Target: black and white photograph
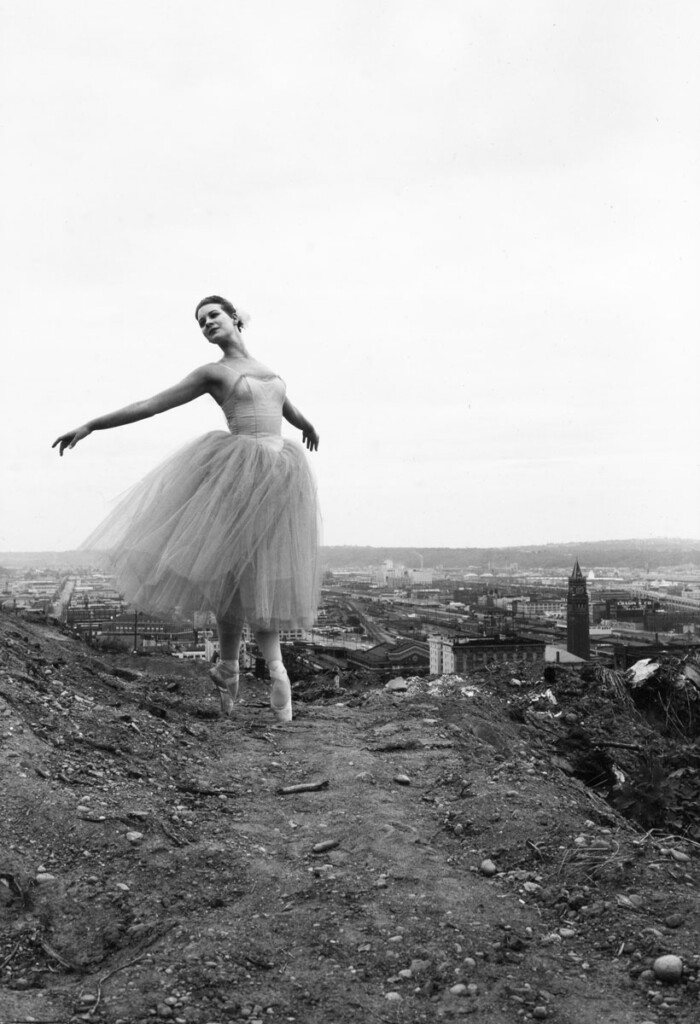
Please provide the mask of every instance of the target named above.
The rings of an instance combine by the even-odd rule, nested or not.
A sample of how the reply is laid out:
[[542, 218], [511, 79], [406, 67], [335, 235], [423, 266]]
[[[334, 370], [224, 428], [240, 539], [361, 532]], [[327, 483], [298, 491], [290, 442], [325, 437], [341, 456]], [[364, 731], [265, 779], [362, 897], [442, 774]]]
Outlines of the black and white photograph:
[[690, 1024], [700, 1017], [700, 134], [700, 9], [688, 0], [294, 0], [1, 0], [0, 81], [2, 332], [0, 546], [0, 1024], [140, 1024], [167, 1019], [177, 1024], [482, 1021], [486, 1024]]

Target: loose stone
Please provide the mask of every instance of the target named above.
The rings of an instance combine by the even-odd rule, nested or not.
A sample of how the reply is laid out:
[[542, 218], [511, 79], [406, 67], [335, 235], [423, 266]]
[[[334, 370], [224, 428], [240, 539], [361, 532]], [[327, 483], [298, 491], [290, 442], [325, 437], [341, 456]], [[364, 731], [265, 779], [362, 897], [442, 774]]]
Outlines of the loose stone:
[[684, 922], [684, 916], [678, 913], [669, 915], [665, 920], [666, 927], [674, 929], [679, 928]]
[[479, 868], [480, 872], [487, 877], [491, 877], [497, 873], [497, 868], [493, 861], [487, 858], [482, 861]]
[[412, 976], [418, 975], [427, 971], [432, 966], [431, 961], [424, 959], [413, 959], [410, 964], [410, 969]]
[[395, 991], [387, 992], [385, 997], [388, 1001], [395, 1002], [402, 1002], [402, 997], [399, 993]]
[[396, 677], [385, 684], [385, 690], [393, 692], [404, 692], [408, 689], [408, 685], [406, 681], [403, 677]]
[[655, 975], [659, 980], [669, 982], [676, 982], [682, 977], [683, 969], [683, 964], [681, 958], [672, 954], [668, 954], [660, 957], [655, 960], [653, 966], [653, 970]]

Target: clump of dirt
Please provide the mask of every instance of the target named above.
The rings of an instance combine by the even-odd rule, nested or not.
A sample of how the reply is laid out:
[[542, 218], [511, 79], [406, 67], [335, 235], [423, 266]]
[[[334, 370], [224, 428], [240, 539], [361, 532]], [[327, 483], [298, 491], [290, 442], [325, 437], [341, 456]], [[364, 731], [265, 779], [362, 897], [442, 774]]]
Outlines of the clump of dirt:
[[[249, 677], [231, 720], [220, 718], [204, 665], [95, 652], [56, 625], [42, 626], [11, 616], [0, 620], [0, 1021], [188, 1022], [419, 1022], [470, 1016], [489, 1022], [548, 1019], [566, 1024], [698, 1019], [700, 983], [700, 846], [682, 819], [679, 830], [646, 828], [622, 814], [625, 781], [638, 779], [641, 764], [684, 744], [653, 725], [615, 678], [583, 679], [571, 671], [504, 665], [468, 677], [407, 678], [405, 693], [326, 671], [296, 680], [295, 721], [277, 726], [269, 712], [266, 684]], [[676, 982], [657, 980], [653, 963], [664, 953], [680, 957], [683, 972]], [[683, 780], [692, 780], [696, 762], [690, 759]]]

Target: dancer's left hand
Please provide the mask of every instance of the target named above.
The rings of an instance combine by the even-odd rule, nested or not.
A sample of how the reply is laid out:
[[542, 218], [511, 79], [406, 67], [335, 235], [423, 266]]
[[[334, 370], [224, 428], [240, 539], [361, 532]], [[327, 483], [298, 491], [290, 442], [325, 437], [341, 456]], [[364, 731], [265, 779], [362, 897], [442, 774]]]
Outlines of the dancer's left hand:
[[302, 436], [303, 442], [310, 451], [317, 451], [319, 443], [319, 436], [313, 427], [310, 424], [303, 429]]

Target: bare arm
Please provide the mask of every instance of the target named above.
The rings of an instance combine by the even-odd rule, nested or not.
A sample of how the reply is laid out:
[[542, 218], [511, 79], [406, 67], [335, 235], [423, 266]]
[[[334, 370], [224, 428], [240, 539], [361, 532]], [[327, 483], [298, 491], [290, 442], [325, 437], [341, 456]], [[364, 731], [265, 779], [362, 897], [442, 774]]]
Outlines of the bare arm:
[[148, 398], [91, 420], [80, 426], [59, 436], [51, 447], [59, 446], [59, 453], [62, 457], [65, 448], [72, 449], [81, 440], [94, 431], [113, 428], [148, 418], [191, 401], [211, 391], [214, 380], [211, 366], [203, 366], [194, 371], [176, 385]]
[[282, 411], [284, 418], [294, 426], [302, 431], [302, 438], [307, 447], [311, 451], [317, 451], [319, 443], [319, 437], [313, 426], [289, 400], [285, 398]]

